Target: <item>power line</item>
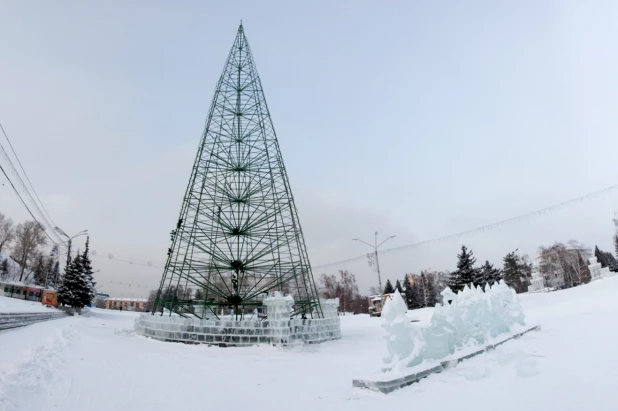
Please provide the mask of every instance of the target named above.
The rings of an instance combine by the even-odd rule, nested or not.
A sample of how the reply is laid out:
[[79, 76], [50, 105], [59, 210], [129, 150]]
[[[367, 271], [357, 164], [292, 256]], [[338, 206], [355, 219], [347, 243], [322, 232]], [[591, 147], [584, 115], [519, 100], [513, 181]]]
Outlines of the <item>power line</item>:
[[0, 122], [0, 127], [10, 147], [12, 152], [29, 184], [31, 188], [39, 203], [45, 212], [46, 215], [49, 219], [55, 228], [56, 225], [44, 206], [37, 193], [26, 172], [17, 154], [14, 149], [10, 140], [1, 123]]
[[[618, 189], [618, 184], [595, 192], [591, 193], [557, 204], [538, 210], [507, 219], [497, 222], [485, 225], [472, 229], [449, 235], [407, 245], [387, 249], [380, 252], [383, 254], [408, 250], [412, 250], [419, 247], [435, 243], [439, 243], [463, 237], [480, 233], [491, 230], [495, 228], [500, 228], [518, 221], [525, 220], [558, 210], [577, 203], [581, 203], [587, 200], [600, 197]], [[361, 260], [366, 258], [366, 253], [361, 256], [355, 257], [335, 262], [311, 267], [314, 269], [336, 266]]]
[[[0, 155], [6, 159], [8, 167], [13, 173], [20, 184], [24, 192], [30, 199], [35, 209], [38, 213], [40, 218], [37, 221], [29, 207], [26, 206], [26, 202], [22, 197], [4, 169], [1, 170], [5, 176], [22, 202], [27, 208], [29, 213], [42, 228], [44, 227], [41, 221], [45, 223], [49, 229], [50, 234], [46, 231], [46, 235], [55, 243], [60, 245], [58, 246], [67, 247], [64, 242], [54, 230], [55, 225], [54, 225], [47, 219], [30, 193], [28, 188], [15, 168], [10, 158], [4, 148], [2, 144], [0, 144]], [[51, 232], [55, 237], [55, 240], [50, 237]]]
[[[380, 252], [381, 254], [411, 250], [423, 246], [448, 241], [465, 236], [472, 235], [488, 231], [495, 228], [499, 228], [512, 223], [543, 215], [577, 203], [581, 203], [587, 200], [597, 198], [610, 193], [618, 189], [618, 184], [598, 191], [541, 209], [494, 223], [489, 224], [472, 229], [449, 235], [407, 245], [386, 249]], [[117, 259], [111, 253], [106, 256], [93, 250], [92, 255], [98, 258], [105, 259], [121, 263], [152, 268], [163, 268], [163, 265], [149, 261], [145, 263], [141, 262], [137, 262], [132, 259], [130, 260]], [[362, 260], [367, 258], [367, 254], [362, 254], [364, 255], [334, 262], [311, 267], [315, 269], [337, 266], [348, 263]]]
[[43, 226], [36, 218], [26, 203], [23, 199], [11, 180], [9, 178], [3, 167], [0, 164], [0, 170], [5, 176], [17, 195], [33, 219], [41, 228], [43, 232], [52, 242], [52, 243], [57, 244], [50, 236]]

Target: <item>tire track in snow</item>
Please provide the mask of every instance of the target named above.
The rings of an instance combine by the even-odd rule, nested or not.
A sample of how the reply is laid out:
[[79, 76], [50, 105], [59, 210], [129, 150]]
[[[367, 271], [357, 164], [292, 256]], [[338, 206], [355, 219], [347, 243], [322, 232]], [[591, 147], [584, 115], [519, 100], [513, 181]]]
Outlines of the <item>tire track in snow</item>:
[[0, 411], [17, 411], [31, 408], [27, 406], [28, 399], [36, 400], [45, 390], [67, 390], [67, 378], [62, 369], [72, 343], [77, 337], [77, 333], [72, 326], [67, 325], [56, 330], [52, 338], [42, 339], [42, 344], [34, 348], [23, 351], [20, 355], [22, 359], [16, 364], [7, 365], [0, 368]]

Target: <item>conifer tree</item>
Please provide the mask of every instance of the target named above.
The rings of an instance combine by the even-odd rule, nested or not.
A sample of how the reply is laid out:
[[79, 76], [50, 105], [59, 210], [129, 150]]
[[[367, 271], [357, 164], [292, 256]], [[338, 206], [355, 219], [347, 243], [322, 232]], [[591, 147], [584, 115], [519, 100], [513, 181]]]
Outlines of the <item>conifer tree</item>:
[[384, 289], [384, 294], [392, 294], [395, 290], [389, 279], [388, 278]]
[[607, 264], [607, 266], [611, 272], [618, 272], [618, 261], [616, 261], [615, 257], [609, 252], [604, 252], [605, 260]]
[[88, 286], [89, 299], [86, 303], [86, 305], [90, 303], [96, 296], [96, 282], [94, 282], [92, 265], [91, 261], [89, 257], [89, 237], [87, 237], [84, 254], [83, 252], [82, 256], [82, 260], [83, 270]]
[[601, 251], [598, 247], [599, 246], [595, 246], [595, 249], [594, 254], [597, 259], [597, 262], [601, 264], [602, 268], [603, 268], [607, 267], [607, 263], [605, 260], [605, 253]]
[[605, 252], [599, 249], [596, 245], [594, 254], [597, 259], [597, 261], [601, 264], [602, 268], [609, 268], [610, 271], [614, 272], [618, 272], [618, 262], [613, 255], [609, 252]]
[[409, 310], [412, 308], [413, 297], [413, 293], [412, 284], [410, 281], [410, 275], [405, 275], [403, 283], [403, 288], [405, 288], [404, 293], [406, 304]]
[[460, 272], [461, 279], [464, 285], [467, 285], [473, 283], [477, 270], [474, 266], [476, 261], [471, 250], [469, 252], [465, 245], [463, 245], [461, 254], [458, 255], [458, 261], [457, 268]]
[[61, 280], [60, 276], [59, 263], [57, 260], [53, 265], [53, 267], [50, 275], [48, 278], [48, 282], [47, 287], [57, 289], [60, 281]]
[[402, 293], [402, 287], [399, 280], [396, 280], [395, 286], [394, 288], [400, 293]]
[[448, 274], [446, 284], [446, 286], [456, 293], [463, 289], [463, 284], [460, 277], [460, 273], [457, 271], [453, 271], [449, 273]]
[[422, 282], [421, 277], [417, 275], [413, 284], [413, 305], [414, 309], [419, 309], [424, 307], [424, 297], [425, 293], [424, 286]]
[[44, 268], [45, 276], [44, 281], [41, 285], [45, 286], [46, 288], [49, 284], [49, 280], [50, 281], [53, 274], [54, 261], [53, 257], [49, 256], [45, 258]]
[[478, 276], [483, 279], [481, 285], [484, 291], [486, 284], [492, 285], [497, 282], [501, 279], [501, 270], [496, 268], [491, 264], [487, 260], [484, 265], [480, 268], [479, 272], [482, 273]]
[[8, 275], [9, 267], [8, 263], [8, 259], [4, 258], [6, 259], [3, 259], [1, 264], [0, 265], [0, 278], [4, 279], [9, 276]]
[[453, 292], [457, 293], [463, 289], [465, 285], [474, 283], [475, 278], [477, 278], [477, 268], [473, 267], [476, 261], [471, 250], [469, 252], [465, 245], [462, 245], [461, 254], [456, 255], [458, 256], [457, 270], [451, 274], [448, 283], [449, 286]]
[[35, 259], [33, 270], [33, 282], [37, 285], [44, 285], [46, 276], [46, 263], [43, 254], [39, 253]]
[[526, 275], [522, 270], [520, 265], [517, 260], [516, 252], [512, 252], [507, 254], [504, 258], [504, 279], [507, 285], [513, 288], [517, 293], [521, 293], [527, 291], [527, 284], [522, 281], [522, 276]]
[[87, 278], [86, 277], [82, 263], [82, 257], [78, 252], [78, 254], [65, 269], [64, 277], [61, 285], [58, 290], [58, 299], [64, 304], [76, 308], [83, 308], [90, 300], [90, 290]]

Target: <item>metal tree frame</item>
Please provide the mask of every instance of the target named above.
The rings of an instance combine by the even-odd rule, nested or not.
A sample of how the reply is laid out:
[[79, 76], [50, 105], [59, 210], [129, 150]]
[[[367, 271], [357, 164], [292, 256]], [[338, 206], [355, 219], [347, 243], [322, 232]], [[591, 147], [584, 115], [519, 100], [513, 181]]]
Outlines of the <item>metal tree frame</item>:
[[294, 314], [319, 318], [323, 316], [296, 208], [277, 139], [258, 74], [241, 24], [216, 89], [175, 230], [171, 234], [172, 243], [152, 313], [174, 313], [201, 318], [217, 317], [217, 307], [233, 307], [237, 318], [261, 305], [264, 296], [277, 290], [292, 295], [295, 301]]

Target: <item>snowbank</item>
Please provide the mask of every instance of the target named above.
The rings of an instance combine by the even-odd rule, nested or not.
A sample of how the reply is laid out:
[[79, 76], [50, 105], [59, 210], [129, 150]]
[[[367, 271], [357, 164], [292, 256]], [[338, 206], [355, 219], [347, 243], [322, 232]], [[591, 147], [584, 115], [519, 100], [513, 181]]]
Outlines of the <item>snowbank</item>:
[[24, 313], [31, 312], [46, 312], [50, 310], [55, 310], [55, 308], [49, 308], [45, 306], [40, 302], [31, 301], [13, 298], [8, 297], [0, 296], [0, 313], [15, 313], [20, 312]]
[[[9, 391], [14, 408], [0, 406], [1, 410], [18, 411], [53, 409], [68, 411], [106, 411], [112, 409], [139, 411], [189, 409], [203, 409], [205, 403], [212, 409], [268, 410], [274, 407], [285, 407], [300, 411], [330, 410], [357, 411], [412, 408], [416, 411], [433, 411], [437, 408], [482, 411], [558, 410], [563, 411], [612, 411], [618, 409], [615, 383], [618, 379], [618, 306], [618, 278], [614, 277], [563, 291], [519, 296], [529, 324], [542, 324], [543, 329], [507, 343], [488, 353], [475, 357], [439, 374], [433, 374], [419, 383], [385, 396], [351, 387], [352, 378], [373, 373], [383, 365], [379, 354], [384, 350], [383, 319], [360, 315], [341, 317], [342, 339], [317, 345], [299, 345], [286, 348], [256, 347], [229, 349], [199, 345], [171, 344], [136, 336], [131, 330], [138, 313], [94, 309], [86, 316], [56, 320], [0, 333], [0, 377]], [[431, 309], [407, 311], [408, 319], [424, 318]], [[36, 360], [43, 362], [38, 368], [34, 366]]]

